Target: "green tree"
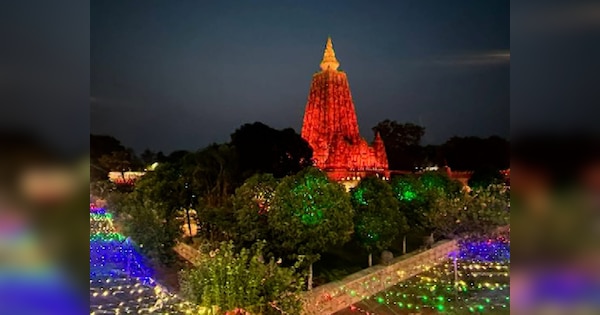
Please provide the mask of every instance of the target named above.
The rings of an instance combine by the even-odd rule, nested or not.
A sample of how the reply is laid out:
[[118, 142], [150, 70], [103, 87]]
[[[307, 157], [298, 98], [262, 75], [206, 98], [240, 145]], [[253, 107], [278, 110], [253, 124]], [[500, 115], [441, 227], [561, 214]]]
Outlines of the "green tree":
[[508, 205], [509, 199], [507, 190], [501, 185], [491, 185], [485, 188], [477, 188], [470, 192], [444, 198], [438, 198], [433, 206], [433, 210], [427, 214], [428, 219], [437, 233], [451, 239], [467, 236], [480, 236], [488, 234], [498, 227], [509, 224], [510, 214]]
[[301, 255], [306, 257], [309, 267], [308, 288], [312, 289], [312, 264], [319, 259], [320, 253], [334, 246], [340, 246], [349, 240], [353, 231], [353, 211], [349, 196], [340, 184], [330, 181], [325, 174], [315, 168], [310, 167], [295, 175], [284, 178], [277, 188], [269, 211], [268, 222], [273, 232], [275, 241], [286, 252], [296, 256]]
[[124, 196], [119, 204], [115, 206], [117, 216], [116, 217], [117, 224], [122, 227], [124, 234], [129, 236], [133, 241], [139, 245], [140, 249], [145, 255], [164, 264], [168, 265], [173, 262], [174, 255], [172, 249], [175, 244], [175, 240], [181, 235], [180, 223], [173, 215], [166, 204], [154, 201], [148, 198], [138, 191], [133, 192]]
[[[400, 212], [406, 217], [408, 225], [412, 231], [420, 231], [430, 233], [430, 241], [432, 241], [434, 227], [428, 216], [430, 212], [435, 211], [435, 205], [438, 199], [460, 194], [462, 187], [460, 183], [450, 178], [445, 174], [438, 172], [426, 172], [421, 174], [417, 174], [403, 175], [396, 177], [392, 180], [392, 189], [399, 203]], [[403, 240], [403, 253], [406, 253], [406, 234]]]
[[258, 239], [270, 239], [268, 225], [268, 213], [271, 207], [272, 200], [279, 182], [270, 174], [256, 174], [248, 179], [242, 186], [237, 189], [233, 198], [233, 204], [237, 225], [238, 234], [236, 238], [243, 244], [253, 243]]
[[399, 204], [390, 185], [386, 182], [374, 176], [362, 179], [358, 185], [350, 191], [351, 201], [355, 212], [354, 221], [355, 237], [358, 241], [369, 254], [368, 259], [369, 267], [372, 266], [372, 253], [374, 250], [381, 251], [386, 250], [400, 233], [405, 233], [408, 229], [406, 219], [399, 211]]
[[253, 314], [301, 314], [302, 310], [301, 290], [303, 283], [303, 278], [296, 273], [297, 266], [285, 268], [280, 266], [273, 258], [265, 264], [262, 253], [265, 242], [260, 242], [251, 250], [244, 248], [237, 254], [232, 243], [223, 242], [219, 249], [204, 257], [197, 267], [180, 272], [181, 294], [191, 301], [206, 307], [218, 306], [221, 310], [230, 311], [237, 309], [242, 309]]

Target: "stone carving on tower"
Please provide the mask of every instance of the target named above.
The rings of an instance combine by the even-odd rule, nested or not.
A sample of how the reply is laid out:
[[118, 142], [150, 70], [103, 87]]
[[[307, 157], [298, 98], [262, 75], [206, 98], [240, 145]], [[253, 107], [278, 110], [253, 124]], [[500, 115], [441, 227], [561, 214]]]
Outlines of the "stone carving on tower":
[[365, 139], [361, 137], [354, 106], [346, 73], [338, 69], [340, 64], [335, 55], [331, 38], [328, 37], [323, 57], [320, 65], [321, 71], [317, 72], [313, 76], [303, 121], [301, 135], [312, 147], [315, 166], [327, 172], [332, 179], [339, 180], [363, 177], [370, 174], [376, 174], [382, 177], [389, 177], [388, 162], [383, 141], [378, 133], [370, 146]]

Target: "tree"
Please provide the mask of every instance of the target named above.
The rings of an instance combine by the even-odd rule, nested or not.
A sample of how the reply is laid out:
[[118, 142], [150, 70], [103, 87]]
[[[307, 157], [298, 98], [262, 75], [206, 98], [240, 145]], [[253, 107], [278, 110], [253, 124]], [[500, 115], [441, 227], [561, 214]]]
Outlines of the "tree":
[[301, 288], [304, 279], [296, 273], [297, 266], [287, 268], [282, 267], [273, 259], [265, 263], [262, 258], [262, 251], [265, 244], [261, 242], [251, 250], [243, 248], [239, 253], [235, 253], [233, 244], [223, 242], [220, 247], [208, 256], [203, 256], [197, 267], [180, 272], [181, 294], [191, 301], [206, 307], [217, 306], [224, 311], [243, 310], [253, 314], [302, 314]]
[[186, 184], [186, 205], [194, 204], [200, 221], [200, 232], [208, 239], [214, 241], [229, 240], [235, 226], [235, 220], [232, 209], [232, 195], [239, 182], [238, 158], [236, 153], [231, 146], [226, 144], [220, 145], [213, 144], [202, 150], [185, 155], [181, 160], [182, 166], [182, 176]]
[[117, 186], [112, 182], [108, 180], [104, 180], [100, 181], [94, 181], [90, 183], [90, 193], [96, 197], [103, 199], [107, 199], [110, 195], [112, 193], [116, 191], [117, 190]]
[[510, 219], [510, 214], [508, 206], [508, 193], [503, 185], [491, 185], [487, 187], [475, 189], [469, 193], [462, 193], [458, 195], [437, 199], [434, 205], [434, 210], [427, 214], [429, 220], [437, 233], [447, 238], [453, 239], [466, 236], [483, 236], [488, 234], [497, 228], [508, 224]]
[[268, 223], [273, 232], [276, 244], [280, 245], [282, 249], [294, 256], [302, 255], [306, 257], [309, 267], [308, 288], [312, 289], [312, 264], [319, 259], [320, 253], [334, 246], [340, 246], [349, 240], [353, 231], [353, 211], [349, 196], [341, 185], [330, 181], [325, 174], [315, 168], [309, 167], [296, 175], [284, 178], [277, 188], [269, 212]]
[[354, 188], [350, 191], [352, 205], [355, 212], [354, 220], [355, 236], [361, 245], [366, 249], [369, 254], [368, 262], [370, 268], [372, 265], [372, 253], [374, 250], [381, 251], [386, 250], [391, 244], [398, 234], [406, 232], [408, 228], [404, 216], [398, 211], [399, 205], [398, 201], [395, 197], [390, 185], [386, 182], [376, 177], [366, 177]]
[[425, 159], [425, 151], [420, 145], [421, 139], [425, 133], [425, 127], [410, 123], [401, 124], [396, 121], [392, 121], [386, 120], [379, 122], [376, 126], [372, 128], [374, 132], [379, 132], [385, 146], [390, 168], [397, 170], [405, 169], [406, 170], [413, 170], [415, 166], [422, 163]]
[[241, 187], [237, 188], [233, 200], [233, 206], [237, 223], [237, 229], [239, 232], [237, 237], [239, 241], [246, 244], [251, 242], [255, 242], [258, 239], [272, 239], [269, 235], [268, 222], [267, 216], [271, 206], [272, 200], [279, 182], [270, 174], [256, 174], [248, 179]]
[[485, 188], [490, 185], [503, 184], [504, 180], [504, 176], [496, 169], [489, 167], [484, 167], [478, 169], [474, 171], [468, 182], [469, 187], [474, 188]]
[[452, 137], [440, 147], [447, 161], [448, 165], [454, 170], [468, 170], [487, 169], [502, 170], [510, 167], [510, 143], [505, 139], [495, 136], [487, 138], [471, 137]]
[[237, 129], [231, 136], [231, 143], [240, 157], [240, 163], [242, 178], [244, 179], [256, 173], [268, 173], [272, 174], [277, 178], [295, 174], [306, 167], [312, 165], [312, 150], [308, 143], [298, 134], [292, 129], [276, 130], [260, 122], [256, 122], [252, 124], [246, 124]]
[[104, 155], [109, 155], [113, 152], [126, 151], [126, 149], [119, 140], [111, 136], [105, 135], [98, 135], [90, 134], [90, 158], [92, 161], [96, 161]]
[[103, 180], [107, 179], [108, 172], [113, 171], [121, 171], [122, 173], [126, 170], [133, 169], [137, 169], [141, 167], [141, 163], [131, 148], [127, 148], [121, 144], [121, 142], [112, 136], [102, 135], [92, 135], [90, 137], [90, 176], [92, 181]]
[[140, 158], [144, 165], [147, 166], [157, 162], [157, 153], [147, 148], [141, 153]]
[[171, 212], [167, 205], [150, 199], [142, 193], [135, 191], [124, 197], [120, 204], [115, 205], [117, 218], [117, 222], [123, 229], [123, 233], [131, 238], [139, 245], [140, 249], [145, 255], [162, 263], [168, 265], [173, 262], [174, 256], [172, 249], [175, 244], [175, 240], [181, 235], [180, 224]]
[[121, 172], [122, 177], [125, 178], [124, 173], [127, 170], [129, 170], [132, 164], [132, 158], [129, 152], [125, 151], [114, 151], [110, 154], [104, 155], [99, 158], [98, 162], [103, 169], [110, 171], [117, 171]]
[[[432, 240], [434, 227], [428, 216], [430, 212], [435, 211], [435, 204], [439, 198], [452, 197], [460, 194], [462, 187], [460, 183], [450, 178], [445, 174], [438, 172], [425, 172], [421, 174], [409, 175], [404, 175], [396, 177], [392, 180], [392, 189], [399, 203], [400, 212], [403, 213], [411, 230], [419, 230], [430, 233], [430, 243]], [[406, 234], [403, 240], [403, 253], [406, 253]]]

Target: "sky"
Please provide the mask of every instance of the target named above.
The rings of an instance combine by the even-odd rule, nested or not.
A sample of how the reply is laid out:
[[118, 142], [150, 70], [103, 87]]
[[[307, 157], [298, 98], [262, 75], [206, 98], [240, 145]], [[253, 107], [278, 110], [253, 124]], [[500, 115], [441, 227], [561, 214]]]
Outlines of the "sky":
[[92, 1], [90, 8], [90, 93], [91, 133], [112, 135], [139, 153], [146, 148], [167, 153], [177, 150], [198, 150], [212, 143], [226, 142], [233, 131], [243, 124], [259, 121], [278, 129], [290, 127], [300, 132], [312, 76], [319, 68], [327, 36], [331, 36], [340, 68], [347, 73], [362, 136], [371, 141], [373, 137], [372, 127], [384, 119], [415, 123], [426, 127], [423, 144], [441, 144], [452, 136], [509, 137], [510, 111], [509, 75], [510, 51], [510, 12], [508, 0], [405, 1], [312, 1], [274, 0], [236, 1]]

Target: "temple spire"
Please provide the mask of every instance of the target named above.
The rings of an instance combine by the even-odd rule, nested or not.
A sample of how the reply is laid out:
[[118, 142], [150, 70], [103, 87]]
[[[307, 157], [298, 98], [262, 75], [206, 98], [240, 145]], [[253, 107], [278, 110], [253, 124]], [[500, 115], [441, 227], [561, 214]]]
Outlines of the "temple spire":
[[326, 47], [324, 53], [323, 58], [320, 64], [321, 69], [324, 71], [329, 69], [330, 70], [337, 70], [339, 66], [339, 63], [335, 56], [335, 53], [333, 47], [332, 41], [330, 35], [327, 40]]

